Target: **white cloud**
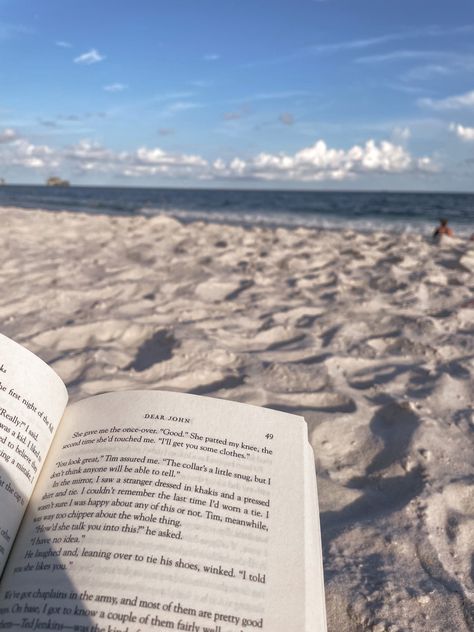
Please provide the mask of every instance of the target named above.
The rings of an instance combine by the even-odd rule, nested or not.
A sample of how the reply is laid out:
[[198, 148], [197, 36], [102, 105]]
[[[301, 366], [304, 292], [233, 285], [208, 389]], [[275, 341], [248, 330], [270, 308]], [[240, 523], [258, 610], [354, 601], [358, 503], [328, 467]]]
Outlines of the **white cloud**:
[[117, 154], [110, 150], [103, 147], [98, 143], [85, 139], [80, 141], [76, 144], [63, 150], [63, 157], [67, 160], [77, 161], [79, 164], [92, 162], [97, 163], [101, 161], [105, 163], [110, 162], [116, 162], [118, 154]]
[[2, 133], [1, 131], [0, 134], [0, 144], [3, 144], [10, 143], [17, 139], [18, 137], [17, 133], [12, 129], [10, 128], [5, 128]]
[[106, 148], [97, 143], [87, 140], [83, 140], [75, 145], [69, 147], [64, 150], [62, 156], [65, 161], [73, 164], [75, 170], [84, 173], [88, 172], [103, 173], [132, 177], [151, 176], [160, 174], [175, 177], [188, 174], [199, 178], [203, 169], [207, 168], [207, 161], [200, 156], [185, 154], [174, 154], [166, 152], [160, 148], [150, 148], [142, 147], [130, 152], [126, 151], [117, 152]]
[[64, 48], [72, 48], [72, 44], [66, 41], [57, 41], [55, 42], [56, 46]]
[[120, 83], [112, 83], [114, 84], [105, 85], [103, 88], [105, 91], [115, 93], [123, 91], [128, 87], [124, 84]]
[[466, 141], [474, 141], [474, 128], [470, 127], [465, 127], [459, 124], [451, 123], [450, 126], [450, 130], [454, 132], [461, 140]]
[[261, 153], [246, 161], [237, 158], [226, 164], [221, 161], [213, 165], [217, 175], [221, 177], [266, 180], [306, 181], [345, 180], [364, 173], [375, 173], [396, 174], [412, 172], [433, 171], [435, 167], [429, 158], [414, 159], [403, 147], [384, 140], [377, 145], [373, 140], [367, 141], [364, 146], [355, 146], [347, 150], [328, 148], [324, 141], [319, 140], [312, 146], [301, 150], [292, 155], [282, 153], [276, 154]]
[[440, 99], [423, 98], [418, 100], [418, 105], [438, 111], [444, 111], [464, 109], [470, 109], [474, 108], [474, 90], [473, 90], [464, 94], [451, 96], [446, 98]]
[[203, 59], [206, 61], [215, 61], [219, 60], [221, 56], [219, 54], [213, 53], [212, 54], [208, 54], [204, 55]]
[[106, 57], [102, 55], [95, 49], [91, 49], [91, 50], [78, 56], [78, 57], [74, 58], [74, 63], [89, 65], [103, 61]]
[[43, 145], [34, 145], [27, 140], [22, 138], [17, 138], [4, 145], [0, 150], [0, 165], [5, 166], [16, 166], [35, 169], [53, 168], [59, 165], [59, 158], [54, 150], [47, 146]]
[[293, 154], [277, 153], [261, 153], [248, 159], [236, 157], [228, 161], [218, 158], [211, 163], [200, 155], [168, 152], [159, 147], [141, 147], [132, 151], [115, 151], [88, 139], [64, 148], [54, 148], [42, 145], [34, 145], [25, 139], [12, 136], [13, 129], [2, 134], [10, 140], [0, 146], [0, 165], [14, 165], [41, 171], [59, 167], [62, 172], [76, 174], [99, 173], [122, 177], [126, 176], [135, 178], [157, 176], [203, 180], [244, 180], [310, 182], [347, 180], [362, 174], [398, 174], [436, 171], [436, 167], [429, 157], [415, 158], [403, 147], [388, 141], [377, 142], [370, 140], [361, 146], [356, 145], [346, 150], [331, 148], [322, 140]]
[[12, 164], [15, 164], [32, 168], [47, 168], [56, 167], [59, 165], [59, 161], [54, 152], [51, 148], [45, 145], [35, 145], [29, 142], [25, 139], [20, 139], [14, 142], [15, 152], [16, 155], [12, 157]]
[[154, 175], [160, 173], [171, 172], [174, 176], [183, 171], [197, 175], [203, 169], [207, 168], [208, 162], [200, 156], [188, 154], [170, 154], [159, 148], [150, 149], [143, 147], [127, 155], [127, 164], [126, 175]]

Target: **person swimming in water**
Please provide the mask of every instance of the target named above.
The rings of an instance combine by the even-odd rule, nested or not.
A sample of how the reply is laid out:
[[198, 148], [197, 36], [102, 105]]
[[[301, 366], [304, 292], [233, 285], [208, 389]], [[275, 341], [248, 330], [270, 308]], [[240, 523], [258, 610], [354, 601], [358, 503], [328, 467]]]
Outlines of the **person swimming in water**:
[[448, 220], [444, 218], [439, 220], [439, 225], [436, 229], [433, 234], [433, 239], [438, 239], [442, 237], [442, 236], [446, 236], [453, 237], [454, 233], [452, 229], [448, 226]]

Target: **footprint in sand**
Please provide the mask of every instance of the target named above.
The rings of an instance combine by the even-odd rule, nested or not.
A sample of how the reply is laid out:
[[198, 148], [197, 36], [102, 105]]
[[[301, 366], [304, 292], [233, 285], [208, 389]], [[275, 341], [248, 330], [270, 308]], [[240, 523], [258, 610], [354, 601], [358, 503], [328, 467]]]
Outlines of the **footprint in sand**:
[[346, 483], [346, 487], [362, 491], [362, 495], [338, 511], [329, 511], [321, 514], [322, 527], [327, 529], [326, 539], [328, 544], [344, 530], [348, 522], [362, 522], [373, 519], [383, 514], [387, 515], [403, 508], [424, 489], [425, 475], [421, 465], [408, 470], [404, 464], [409, 451], [413, 435], [420, 423], [418, 416], [407, 405], [393, 401], [383, 406], [374, 415], [370, 423], [371, 438], [367, 439], [367, 445], [361, 449], [360, 453], [367, 461], [364, 474], [351, 479]]
[[448, 575], [466, 587], [466, 596], [474, 601], [474, 553], [473, 549], [474, 537], [474, 500], [472, 492], [473, 482], [463, 481], [457, 482], [446, 486], [440, 492], [432, 494], [428, 499], [425, 517], [428, 538], [437, 552], [438, 560]]
[[156, 364], [172, 358], [174, 351], [178, 348], [179, 343], [171, 332], [165, 329], [156, 332], [142, 343], [137, 351], [134, 359], [124, 370], [132, 369], [138, 372], [144, 371]]

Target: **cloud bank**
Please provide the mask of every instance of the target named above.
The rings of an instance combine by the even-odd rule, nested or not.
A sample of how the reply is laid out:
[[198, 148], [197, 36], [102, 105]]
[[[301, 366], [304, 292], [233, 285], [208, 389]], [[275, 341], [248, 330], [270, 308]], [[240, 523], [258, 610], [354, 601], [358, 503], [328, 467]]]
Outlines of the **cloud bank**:
[[315, 182], [325, 180], [340, 181], [350, 179], [363, 173], [397, 174], [411, 172], [429, 172], [435, 169], [431, 159], [426, 157], [415, 159], [403, 147], [384, 140], [378, 144], [371, 139], [362, 146], [356, 145], [347, 150], [329, 148], [323, 140], [319, 140], [312, 146], [301, 150], [292, 155], [283, 153], [275, 154], [261, 153], [247, 161], [236, 158], [227, 163], [220, 160], [214, 161], [212, 171], [215, 176], [236, 179], [274, 180]]
[[210, 162], [198, 154], [176, 153], [168, 152], [158, 147], [153, 148], [141, 147], [132, 151], [116, 151], [90, 140], [82, 140], [76, 144], [61, 148], [36, 145], [17, 135], [14, 130], [6, 129], [0, 135], [0, 165], [6, 166], [13, 165], [36, 170], [43, 174], [53, 168], [75, 175], [94, 174], [107, 174], [118, 177], [139, 178], [157, 176], [203, 180], [230, 180], [296, 182], [342, 181], [352, 179], [363, 174], [391, 174], [428, 173], [436, 170], [436, 166], [429, 157], [414, 158], [403, 146], [387, 141], [376, 142], [370, 139], [363, 145], [355, 145], [348, 149], [330, 148], [322, 139], [292, 154], [263, 152], [246, 159], [236, 157], [227, 161], [220, 158]]

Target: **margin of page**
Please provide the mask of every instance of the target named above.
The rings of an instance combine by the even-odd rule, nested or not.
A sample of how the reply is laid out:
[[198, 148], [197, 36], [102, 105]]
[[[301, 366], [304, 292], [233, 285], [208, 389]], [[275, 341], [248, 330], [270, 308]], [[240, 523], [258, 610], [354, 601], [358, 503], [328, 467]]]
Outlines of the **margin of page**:
[[327, 632], [325, 595], [324, 586], [324, 574], [322, 560], [322, 547], [319, 508], [313, 449], [307, 441], [304, 453], [305, 457], [305, 560], [306, 592], [305, 599], [306, 621], [305, 627], [307, 632]]
[[225, 402], [225, 405], [235, 409], [240, 408], [247, 407], [256, 413], [260, 414], [268, 419], [277, 417], [283, 421], [289, 418], [294, 422], [297, 420], [306, 426], [306, 420], [300, 415], [286, 412], [271, 408], [228, 399], [220, 397], [212, 397], [174, 390], [169, 390], [152, 388], [148, 389], [132, 389], [115, 390], [96, 394], [91, 396], [84, 397], [79, 400], [75, 401], [68, 406], [68, 409], [73, 407], [87, 400], [93, 400], [96, 398], [112, 397], [116, 395], [121, 395], [128, 394], [132, 395], [137, 394], [149, 394], [153, 393], [172, 396], [196, 401], [217, 402]]

